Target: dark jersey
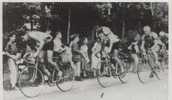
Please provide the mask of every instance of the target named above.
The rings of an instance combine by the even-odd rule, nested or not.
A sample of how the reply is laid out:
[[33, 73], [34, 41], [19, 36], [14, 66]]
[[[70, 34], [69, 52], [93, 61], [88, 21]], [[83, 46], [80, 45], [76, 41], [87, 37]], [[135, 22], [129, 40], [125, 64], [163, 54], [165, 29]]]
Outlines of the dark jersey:
[[130, 51], [128, 49], [129, 43], [120, 41], [115, 43], [114, 43], [112, 47], [112, 51], [116, 49], [119, 50], [120, 50], [125, 53], [128, 53]]
[[155, 43], [155, 39], [158, 38], [157, 34], [153, 32], [148, 35], [144, 35], [142, 39], [144, 42], [145, 40], [144, 48], [147, 49], [152, 47]]
[[43, 47], [44, 52], [45, 51], [50, 50], [55, 51], [53, 50], [54, 48], [54, 42], [52, 41], [45, 43]]
[[148, 49], [146, 48], [151, 48], [154, 44], [154, 38], [148, 35], [149, 36], [145, 36], [145, 48]]

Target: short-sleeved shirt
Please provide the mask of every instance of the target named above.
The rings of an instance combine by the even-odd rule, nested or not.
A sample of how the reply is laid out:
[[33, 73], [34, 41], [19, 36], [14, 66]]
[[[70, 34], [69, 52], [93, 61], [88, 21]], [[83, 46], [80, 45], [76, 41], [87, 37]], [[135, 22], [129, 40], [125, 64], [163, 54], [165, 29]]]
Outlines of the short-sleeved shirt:
[[5, 49], [7, 52], [13, 55], [15, 55], [18, 51], [17, 47], [16, 42], [11, 42], [13, 43], [7, 43], [7, 45]]
[[159, 37], [161, 38], [160, 39], [163, 43], [168, 44], [168, 37], [164, 35]]
[[72, 60], [75, 62], [77, 62], [81, 60], [80, 54], [76, 51], [80, 50], [79, 45], [78, 43], [72, 43], [71, 46], [72, 56]]
[[148, 35], [143, 35], [142, 40], [145, 41], [145, 46], [144, 44], [145, 49], [151, 48], [155, 43], [155, 41], [158, 37], [158, 35], [156, 33], [152, 32]]
[[25, 42], [20, 39], [21, 40], [17, 39], [17, 40], [11, 43], [7, 43], [7, 45], [5, 49], [7, 52], [13, 55], [16, 55], [17, 53], [21, 53], [23, 56], [26, 51], [27, 47], [27, 42]]

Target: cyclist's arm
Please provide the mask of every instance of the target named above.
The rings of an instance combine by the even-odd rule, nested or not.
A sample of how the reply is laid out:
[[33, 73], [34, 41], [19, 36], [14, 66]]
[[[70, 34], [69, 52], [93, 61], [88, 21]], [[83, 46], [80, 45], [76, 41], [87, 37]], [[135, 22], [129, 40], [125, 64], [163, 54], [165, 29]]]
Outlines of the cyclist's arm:
[[159, 39], [157, 34], [155, 33], [153, 33], [154, 43], [154, 45], [152, 47], [153, 50], [157, 45], [159, 45], [163, 46], [163, 44], [160, 39]]
[[42, 49], [45, 43], [45, 41], [40, 41], [40, 44], [36, 51], [35, 55], [34, 56], [34, 57], [38, 56], [38, 55]]
[[47, 57], [49, 63], [53, 65], [54, 66], [58, 65], [53, 61], [53, 51], [49, 50], [47, 50], [47, 55], [48, 59]]
[[142, 37], [141, 45], [141, 49], [144, 53], [145, 52], [145, 48], [144, 47], [145, 43], [144, 39], [145, 35], [143, 36]]

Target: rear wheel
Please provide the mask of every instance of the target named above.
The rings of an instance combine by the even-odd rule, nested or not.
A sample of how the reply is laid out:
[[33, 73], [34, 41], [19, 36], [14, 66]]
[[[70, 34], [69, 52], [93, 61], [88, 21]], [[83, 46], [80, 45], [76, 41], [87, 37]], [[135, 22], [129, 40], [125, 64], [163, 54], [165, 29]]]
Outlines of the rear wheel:
[[101, 62], [99, 62], [97, 66], [97, 73], [96, 71], [97, 80], [100, 86], [104, 88], [108, 87], [113, 85], [115, 81], [114, 80], [114, 76], [113, 78], [112, 73], [111, 64], [105, 64]]
[[58, 77], [57, 73], [58, 75], [57, 70], [54, 75], [56, 75], [56, 85], [59, 89], [60, 91], [65, 92], [70, 91], [71, 90], [73, 86], [74, 76], [74, 69], [69, 65], [63, 67], [66, 67], [63, 69], [62, 70], [63, 73], [61, 78], [59, 80], [59, 75]]

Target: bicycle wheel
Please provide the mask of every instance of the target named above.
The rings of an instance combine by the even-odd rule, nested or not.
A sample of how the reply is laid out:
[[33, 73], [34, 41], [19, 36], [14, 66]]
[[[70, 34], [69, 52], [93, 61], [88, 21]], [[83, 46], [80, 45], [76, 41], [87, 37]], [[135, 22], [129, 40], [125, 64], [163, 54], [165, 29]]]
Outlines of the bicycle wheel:
[[97, 72], [96, 70], [97, 81], [101, 87], [105, 88], [108, 87], [112, 86], [114, 83], [114, 79], [111, 72], [111, 65], [110, 64], [106, 65], [101, 62], [97, 64]]
[[127, 64], [121, 61], [121, 65], [123, 66], [120, 66], [120, 65], [117, 61], [115, 65], [116, 68], [115, 72], [118, 77], [118, 79], [119, 79], [121, 83], [126, 83], [126, 79], [127, 81], [126, 76], [128, 72]]
[[51, 86], [53, 86], [57, 83], [55, 82], [59, 80], [58, 71], [55, 69], [53, 69], [52, 75], [50, 81], [48, 81], [48, 85]]
[[160, 66], [155, 63], [155, 58], [153, 54], [152, 54], [148, 56], [149, 58], [149, 62], [148, 63], [151, 69], [152, 78], [155, 77], [159, 80], [160, 80], [160, 78], [158, 74], [159, 73], [161, 69], [160, 70]]
[[141, 83], [147, 83], [145, 82], [150, 81], [151, 78], [152, 80], [153, 76], [159, 77], [158, 76], [158, 75], [156, 71], [155, 71], [153, 67], [155, 63], [154, 62], [150, 55], [148, 55], [147, 58], [146, 62], [142, 63], [139, 63], [138, 67], [137, 68], [137, 74], [138, 78]]
[[23, 95], [29, 98], [35, 97], [39, 95], [42, 90], [42, 87], [41, 89], [43, 82], [44, 84], [44, 78], [42, 72], [38, 69], [32, 66], [28, 66], [24, 68], [19, 75], [18, 83], [19, 87], [19, 89]]
[[58, 74], [58, 73], [54, 68], [54, 70], [52, 74], [52, 80], [51, 78], [52, 83], [54, 83], [59, 79]]
[[73, 86], [74, 76], [74, 69], [69, 65], [65, 66], [62, 67], [64, 67], [62, 71], [63, 72], [62, 77], [61, 79], [57, 79], [60, 77], [56, 74], [58, 74], [57, 71], [54, 75], [58, 76], [56, 78], [56, 85], [59, 89], [60, 91], [65, 92], [70, 91], [71, 90]]

